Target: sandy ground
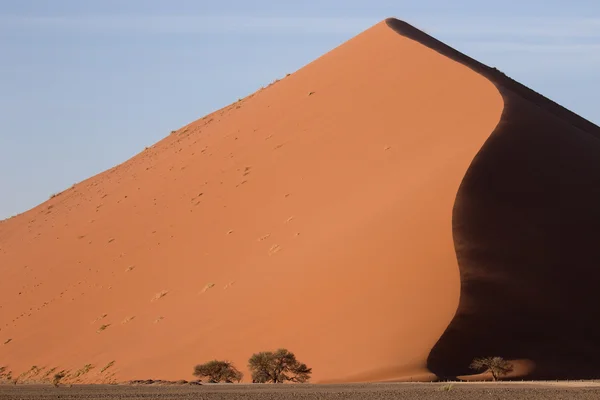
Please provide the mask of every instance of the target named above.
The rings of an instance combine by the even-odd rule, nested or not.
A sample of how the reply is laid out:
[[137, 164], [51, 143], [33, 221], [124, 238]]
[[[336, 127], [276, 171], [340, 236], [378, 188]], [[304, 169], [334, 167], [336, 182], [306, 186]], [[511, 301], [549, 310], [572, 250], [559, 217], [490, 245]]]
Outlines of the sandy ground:
[[509, 399], [537, 400], [545, 399], [578, 400], [597, 399], [600, 394], [600, 385], [592, 382], [582, 382], [578, 385], [571, 383], [551, 384], [547, 383], [491, 384], [408, 384], [327, 385], [311, 385], [259, 386], [253, 385], [184, 387], [79, 386], [58, 388], [34, 386], [28, 387], [0, 387], [0, 398], [30, 400], [55, 398], [66, 399], [227, 399], [235, 400], [306, 399], [363, 399], [367, 400], [404, 399], [452, 399], [471, 400], [488, 399], [492, 400]]

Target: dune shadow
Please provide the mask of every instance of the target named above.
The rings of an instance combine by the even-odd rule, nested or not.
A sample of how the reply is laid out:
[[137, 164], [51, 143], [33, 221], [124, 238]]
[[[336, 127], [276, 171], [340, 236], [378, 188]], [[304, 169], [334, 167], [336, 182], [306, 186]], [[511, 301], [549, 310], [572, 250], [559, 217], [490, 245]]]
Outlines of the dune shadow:
[[453, 233], [461, 281], [460, 301], [455, 316], [430, 353], [427, 362], [429, 369], [440, 377], [446, 378], [473, 373], [467, 368], [474, 357], [489, 355], [532, 360], [536, 368], [525, 377], [533, 379], [588, 379], [600, 377], [600, 319], [597, 312], [600, 301], [600, 128], [521, 84], [447, 46], [404, 22], [392, 19], [386, 23], [397, 32], [465, 65], [492, 81], [503, 96], [505, 106], [500, 123], [473, 160], [458, 190], [453, 212]]

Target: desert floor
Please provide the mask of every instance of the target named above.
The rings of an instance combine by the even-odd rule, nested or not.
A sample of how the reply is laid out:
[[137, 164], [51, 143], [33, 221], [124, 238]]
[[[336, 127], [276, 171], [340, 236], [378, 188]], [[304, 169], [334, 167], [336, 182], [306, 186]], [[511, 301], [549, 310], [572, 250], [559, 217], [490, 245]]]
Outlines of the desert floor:
[[368, 399], [503, 399], [600, 399], [600, 383], [588, 381], [566, 382], [459, 383], [398, 383], [323, 385], [245, 385], [164, 386], [86, 385], [56, 388], [49, 386], [0, 386], [0, 399], [20, 399], [27, 400], [56, 398], [65, 399], [242, 399], [246, 400], [257, 399]]

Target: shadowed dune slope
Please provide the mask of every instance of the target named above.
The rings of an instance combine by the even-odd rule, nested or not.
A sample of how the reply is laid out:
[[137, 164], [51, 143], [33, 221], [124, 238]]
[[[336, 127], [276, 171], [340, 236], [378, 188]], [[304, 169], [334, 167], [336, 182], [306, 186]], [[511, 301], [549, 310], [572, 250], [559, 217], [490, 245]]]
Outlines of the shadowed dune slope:
[[400, 21], [391, 20], [387, 23], [399, 33], [418, 41], [482, 74], [495, 84], [503, 96], [505, 107], [500, 124], [478, 154], [468, 171], [458, 193], [453, 213], [453, 230], [461, 278], [461, 298], [456, 316], [430, 355], [428, 365], [439, 376], [449, 377], [471, 373], [467, 366], [475, 356], [498, 355], [511, 359], [526, 360], [534, 367], [516, 374], [530, 378], [597, 378], [600, 374], [597, 360], [600, 355], [600, 321], [596, 318], [600, 269], [600, 150], [600, 128], [507, 77], [497, 70], [486, 67]]
[[99, 382], [139, 378], [172, 379], [190, 378], [193, 364], [215, 358], [230, 359], [244, 371], [248, 357], [255, 351], [286, 347], [314, 369], [314, 381], [382, 380], [426, 374], [426, 358], [452, 319], [458, 305], [460, 282], [452, 228], [452, 211], [458, 189], [471, 162], [499, 122], [504, 106], [501, 94], [489, 80], [456, 61], [399, 34], [383, 21], [293, 74], [252, 95], [184, 127], [120, 165], [80, 183], [35, 208], [0, 224], [0, 361], [17, 375], [34, 365], [77, 370], [88, 363], [95, 367], [68, 381]]

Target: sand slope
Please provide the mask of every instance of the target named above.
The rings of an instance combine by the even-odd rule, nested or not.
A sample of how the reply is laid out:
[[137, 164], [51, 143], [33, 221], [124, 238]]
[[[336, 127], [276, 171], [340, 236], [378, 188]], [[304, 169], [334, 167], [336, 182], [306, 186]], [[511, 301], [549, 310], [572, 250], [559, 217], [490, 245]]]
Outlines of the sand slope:
[[[470, 324], [459, 323], [465, 310], [475, 310], [463, 290], [470, 282], [463, 273], [477, 262], [460, 243], [470, 242], [475, 228], [462, 229], [486, 210], [468, 205], [481, 194], [470, 184], [485, 166], [492, 140], [507, 130], [506, 93], [464, 61], [441, 53], [439, 48], [410, 34], [400, 21], [382, 22], [277, 83], [185, 127], [121, 165], [78, 184], [28, 212], [0, 224], [0, 365], [8, 365], [16, 376], [34, 366], [66, 368], [75, 371], [90, 363], [94, 368], [71, 380], [98, 382], [139, 378], [190, 379], [193, 364], [215, 358], [230, 359], [243, 369], [252, 352], [285, 346], [313, 368], [316, 382], [428, 378], [428, 368], [441, 375], [462, 373], [463, 359], [479, 348], [470, 348], [463, 354], [454, 346], [469, 334]], [[515, 113], [542, 112], [515, 94]]]

